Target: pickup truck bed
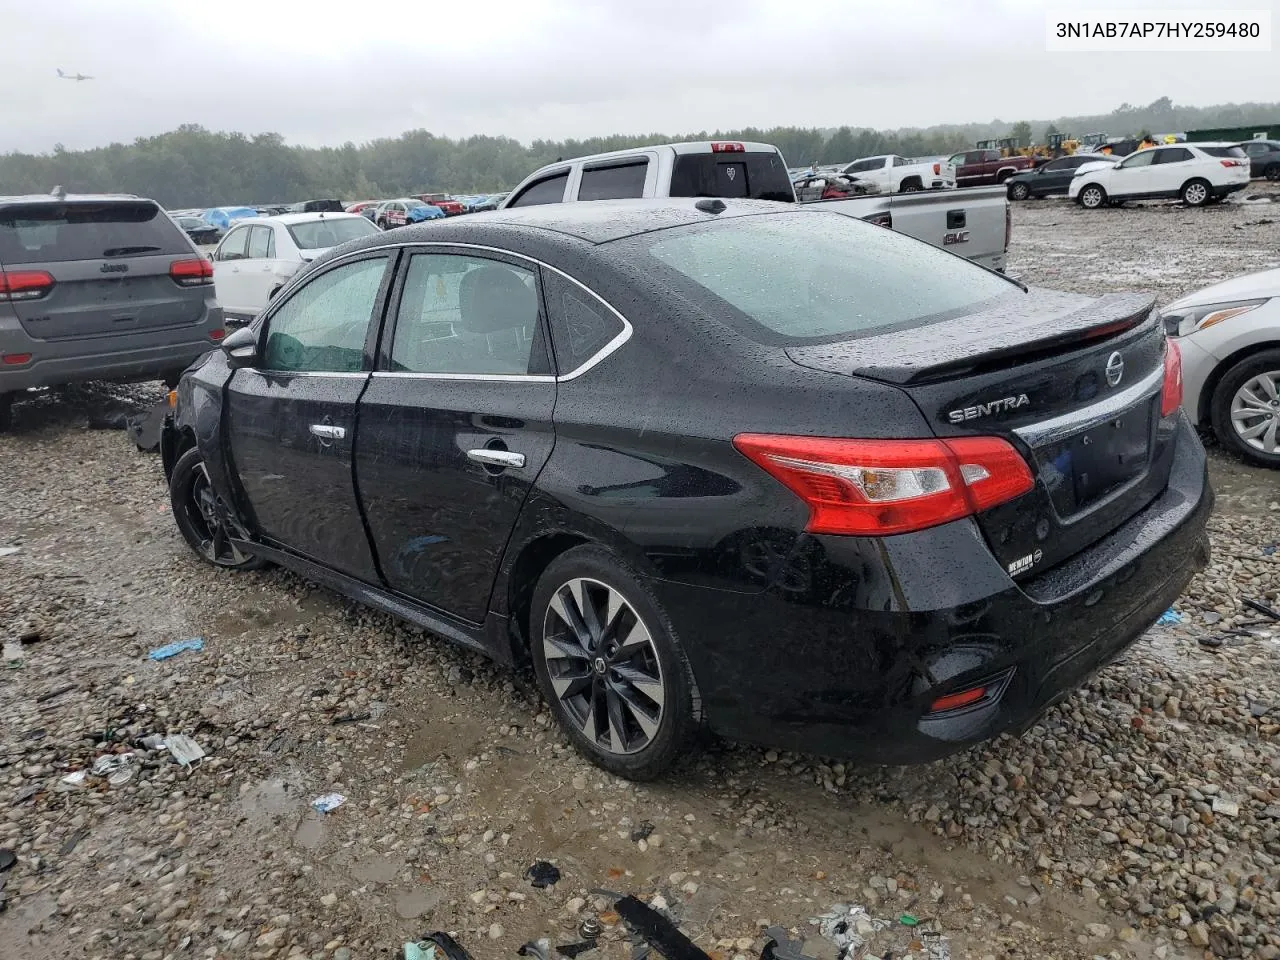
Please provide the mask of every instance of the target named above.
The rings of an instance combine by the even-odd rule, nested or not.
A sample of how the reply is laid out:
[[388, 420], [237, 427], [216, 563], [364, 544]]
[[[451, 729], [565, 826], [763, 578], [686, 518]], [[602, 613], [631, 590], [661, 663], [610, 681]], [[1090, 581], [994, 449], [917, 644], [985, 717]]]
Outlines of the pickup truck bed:
[[1009, 205], [1004, 186], [999, 186], [813, 201], [802, 206], [827, 210], [870, 221], [924, 241], [962, 256], [990, 269], [1004, 272], [1009, 236]]

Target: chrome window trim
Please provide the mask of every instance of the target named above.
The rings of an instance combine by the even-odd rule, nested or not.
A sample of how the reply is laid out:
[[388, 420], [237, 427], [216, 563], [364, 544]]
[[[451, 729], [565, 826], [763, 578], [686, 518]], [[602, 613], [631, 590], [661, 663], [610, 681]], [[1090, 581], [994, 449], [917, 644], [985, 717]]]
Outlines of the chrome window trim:
[[315, 377], [338, 378], [367, 378], [371, 375], [369, 371], [354, 372], [346, 371], [296, 371], [251, 367], [237, 368], [237, 372], [242, 371], [251, 372], [264, 377]]
[[1035, 447], [1060, 441], [1076, 433], [1100, 426], [1115, 418], [1133, 406], [1154, 396], [1160, 391], [1164, 376], [1163, 367], [1157, 367], [1154, 371], [1129, 387], [1112, 394], [1100, 401], [1084, 408], [1037, 423], [1017, 428], [1013, 432], [1030, 446]]
[[369, 255], [372, 251], [398, 249], [407, 250], [429, 248], [450, 248], [482, 251], [523, 260], [554, 273], [578, 287], [601, 304], [623, 324], [623, 330], [583, 363], [567, 373], [554, 375], [500, 375], [425, 373], [389, 371], [374, 371], [373, 376], [421, 379], [512, 382], [567, 382], [580, 377], [624, 345], [633, 333], [633, 326], [622, 313], [600, 295], [572, 276], [560, 269], [528, 255], [493, 246], [457, 241], [404, 241], [397, 243], [367, 247], [336, 258], [324, 265], [326, 270], [344, 260]]

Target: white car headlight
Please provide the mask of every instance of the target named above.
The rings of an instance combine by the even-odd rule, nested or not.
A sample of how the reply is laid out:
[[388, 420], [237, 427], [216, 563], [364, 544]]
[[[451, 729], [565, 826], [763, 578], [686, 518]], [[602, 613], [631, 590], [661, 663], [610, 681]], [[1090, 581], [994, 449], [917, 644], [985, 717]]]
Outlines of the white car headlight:
[[1169, 336], [1181, 337], [1212, 326], [1231, 318], [1248, 312], [1268, 302], [1265, 298], [1253, 300], [1229, 302], [1182, 308], [1167, 308], [1161, 314], [1166, 332]]

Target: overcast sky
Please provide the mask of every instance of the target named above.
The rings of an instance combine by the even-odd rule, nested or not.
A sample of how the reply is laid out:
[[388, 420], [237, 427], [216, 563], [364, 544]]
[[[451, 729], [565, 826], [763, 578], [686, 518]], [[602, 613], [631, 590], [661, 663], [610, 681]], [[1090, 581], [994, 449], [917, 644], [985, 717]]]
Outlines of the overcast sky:
[[[367, 140], [421, 127], [441, 135], [506, 134], [521, 140], [775, 125], [903, 127], [948, 122], [1035, 119], [1110, 111], [1124, 101], [1142, 105], [1163, 95], [1190, 105], [1280, 99], [1280, 54], [1045, 53], [1043, 0], [481, 0], [474, 2], [387, 0], [194, 0], [43, 0], [0, 0], [5, 39], [0, 65], [0, 151], [88, 147], [164, 132], [184, 123], [249, 133], [276, 131], [292, 142], [315, 145]], [[1072, 8], [1234, 7], [1270, 10], [1278, 27], [1280, 0], [1114, 0], [1098, 3], [1066, 1]], [[56, 78], [56, 68], [94, 76], [81, 84]]]

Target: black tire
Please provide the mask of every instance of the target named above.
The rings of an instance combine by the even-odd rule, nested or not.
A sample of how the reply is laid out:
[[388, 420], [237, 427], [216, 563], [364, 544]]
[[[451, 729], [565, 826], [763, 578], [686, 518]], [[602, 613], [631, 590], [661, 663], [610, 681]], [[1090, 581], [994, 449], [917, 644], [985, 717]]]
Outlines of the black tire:
[[13, 395], [10, 393], [0, 393], [0, 433], [6, 432], [12, 428], [12, 411]]
[[1025, 201], [1030, 195], [1030, 191], [1029, 186], [1025, 183], [1020, 181], [1009, 184], [1008, 191], [1009, 199], [1015, 201]]
[[[1237, 393], [1251, 380], [1267, 373], [1280, 374], [1280, 348], [1260, 351], [1244, 358], [1231, 367], [1219, 380], [1210, 399], [1209, 418], [1215, 435], [1221, 444], [1249, 462], [1265, 467], [1280, 468], [1280, 452], [1269, 453], [1252, 445], [1238, 433], [1233, 424], [1232, 405]], [[1261, 411], [1257, 420], [1244, 421], [1245, 427], [1266, 421]], [[1275, 423], [1280, 424], [1280, 404], [1274, 408]]]
[[268, 565], [265, 560], [249, 555], [245, 555], [226, 541], [227, 525], [210, 518], [216, 515], [217, 499], [211, 488], [199, 449], [194, 447], [184, 453], [175, 464], [170, 477], [171, 506], [178, 529], [193, 551], [208, 563], [221, 568], [246, 571], [260, 569]]
[[378, 218], [375, 222], [375, 224], [379, 229], [384, 231], [388, 229], [387, 225], [387, 221], [383, 218]]
[[1212, 187], [1207, 181], [1198, 178], [1189, 181], [1182, 186], [1179, 195], [1183, 203], [1191, 207], [1201, 207], [1207, 204], [1212, 197]]
[[1100, 209], [1108, 204], [1107, 192], [1099, 185], [1091, 183], [1081, 188], [1077, 196], [1077, 202], [1086, 209]]
[[922, 182], [917, 178], [912, 177], [904, 180], [900, 185], [899, 192], [920, 192], [923, 188]]
[[1280, 180], [1280, 163], [1272, 163], [1264, 169], [1263, 175], [1267, 180], [1272, 181]]
[[[582, 545], [565, 552], [550, 564], [537, 583], [530, 609], [530, 652], [539, 687], [572, 743], [591, 763], [626, 779], [643, 781], [660, 777], [677, 761], [696, 730], [695, 689], [691, 669], [668, 617], [642, 580], [614, 553], [598, 545]], [[575, 628], [553, 608], [579, 610], [579, 594], [593, 612], [607, 603], [611, 590], [623, 601], [612, 625], [600, 626], [601, 616], [577, 616]], [[615, 660], [621, 638], [632, 637], [634, 652]], [[611, 721], [614, 711], [623, 720], [620, 738]], [[603, 731], [596, 719], [602, 707], [606, 717]], [[558, 693], [552, 679], [553, 669], [565, 695]], [[602, 735], [623, 750], [600, 743]], [[652, 732], [640, 725], [641, 710]], [[548, 656], [547, 646], [566, 654]], [[633, 624], [644, 629], [637, 642]], [[661, 696], [660, 702], [649, 694], [650, 690]], [[657, 704], [656, 723], [651, 708]], [[590, 724], [593, 736], [584, 732]]]

